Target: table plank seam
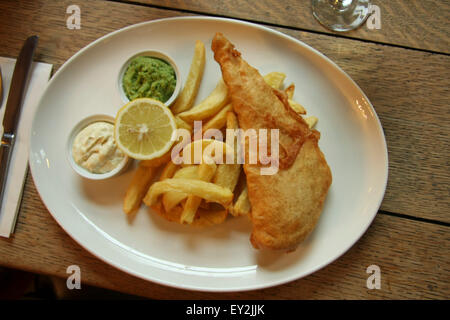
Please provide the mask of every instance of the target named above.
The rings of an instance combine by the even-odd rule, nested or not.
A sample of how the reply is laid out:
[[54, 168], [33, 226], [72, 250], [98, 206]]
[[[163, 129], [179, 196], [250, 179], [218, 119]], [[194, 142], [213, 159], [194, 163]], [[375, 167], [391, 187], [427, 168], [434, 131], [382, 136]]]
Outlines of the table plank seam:
[[447, 227], [450, 227], [450, 223], [449, 223], [442, 221], [431, 219], [418, 217], [405, 214], [397, 213], [382, 210], [378, 210], [378, 214], [383, 214], [388, 216], [406, 219], [415, 221], [420, 222]]
[[388, 46], [410, 50], [429, 53], [442, 55], [446, 56], [450, 56], [450, 53], [447, 53], [428, 49], [416, 48], [408, 46], [388, 43], [386, 42], [371, 40], [354, 37], [347, 36], [343, 34], [332, 33], [324, 31], [313, 30], [296, 27], [274, 23], [267, 22], [243, 18], [238, 18], [221, 14], [205, 13], [200, 11], [175, 8], [152, 4], [142, 3], [137, 2], [130, 0], [106, 0], [112, 2], [131, 5], [141, 6], [145, 7], [158, 9], [163, 10], [173, 11], [191, 14], [208, 17], [208, 16], [220, 18], [225, 18], [243, 21], [262, 25], [277, 28], [282, 28], [297, 31], [329, 36], [351, 40], [360, 41], [365, 43], [369, 43]]

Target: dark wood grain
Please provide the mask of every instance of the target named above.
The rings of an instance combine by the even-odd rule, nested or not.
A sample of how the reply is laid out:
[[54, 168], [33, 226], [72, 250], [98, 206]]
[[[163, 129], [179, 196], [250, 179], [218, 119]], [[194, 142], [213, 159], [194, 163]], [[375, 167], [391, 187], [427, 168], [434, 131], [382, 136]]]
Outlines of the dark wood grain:
[[[3, 265], [12, 266], [33, 272], [43, 273], [67, 278], [66, 270], [69, 265], [77, 264], [81, 269], [82, 286], [87, 284], [158, 299], [344, 299], [380, 299], [384, 298], [403, 299], [447, 299], [450, 294], [450, 237], [447, 227], [379, 214], [366, 234], [343, 256], [327, 267], [305, 278], [280, 286], [267, 289], [247, 292], [218, 294], [188, 291], [170, 288], [141, 280], [120, 271], [102, 262], [78, 246], [56, 223], [43, 206], [28, 175], [22, 207], [15, 235], [10, 239], [0, 239], [0, 260]], [[368, 275], [365, 269], [373, 263], [381, 268], [381, 290], [369, 290], [366, 286]]]
[[[102, 262], [77, 245], [55, 222], [40, 200], [30, 175], [28, 175], [15, 235], [10, 239], [0, 239], [0, 265], [64, 277], [67, 265], [77, 264], [81, 267], [83, 283], [90, 284], [154, 298], [270, 298], [289, 299], [306, 298], [446, 298], [450, 297], [449, 282], [449, 239], [447, 226], [379, 214], [367, 233], [348, 253], [326, 268], [304, 279], [270, 289], [236, 294], [219, 294], [195, 293], [163, 287], [131, 277]], [[448, 110], [450, 79], [450, 56], [318, 34], [281, 28], [279, 30], [301, 40], [319, 50], [332, 59], [357, 82], [372, 102], [382, 122], [388, 143], [390, 167], [388, 186], [381, 210], [449, 223], [450, 147], [450, 116]], [[37, 60], [54, 64], [55, 71], [70, 57], [83, 47], [107, 33], [134, 23], [166, 17], [186, 15], [182, 12], [120, 3], [84, 0], [76, 2], [82, 9], [82, 27], [79, 31], [66, 29], [66, 9], [73, 1], [38, 1], [28, 2], [0, 1], [0, 56], [16, 57], [24, 40], [28, 35], [39, 34], [40, 42], [36, 55]], [[368, 290], [365, 286], [367, 265], [378, 264], [382, 272], [382, 290]]]
[[[373, 0], [372, 3], [380, 8], [381, 18], [381, 29], [369, 30], [366, 25], [353, 31], [339, 34], [348, 37], [422, 49], [450, 53], [450, 29], [448, 25], [450, 18], [450, 2], [446, 1], [422, 0], [391, 0], [387, 1]], [[324, 33], [337, 34], [321, 26], [312, 16], [311, 0], [286, 0], [282, 1], [262, 0], [255, 1], [241, 0], [224, 1], [220, 0], [133, 0], [130, 2], [138, 2], [144, 4], [208, 14], [213, 13], [223, 16], [249, 20], [257, 22], [263, 22], [276, 25], [314, 31]]]

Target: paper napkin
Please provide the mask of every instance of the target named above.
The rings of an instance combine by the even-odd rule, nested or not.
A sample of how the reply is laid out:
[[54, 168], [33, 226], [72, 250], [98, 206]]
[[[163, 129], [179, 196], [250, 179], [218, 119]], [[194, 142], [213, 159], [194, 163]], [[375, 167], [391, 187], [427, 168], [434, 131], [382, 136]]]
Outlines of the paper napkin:
[[[30, 77], [24, 98], [14, 147], [3, 198], [0, 209], [0, 236], [5, 237], [9, 237], [13, 232], [21, 201], [22, 191], [28, 164], [30, 134], [33, 117], [39, 100], [46, 86], [50, 76], [52, 68], [52, 64], [34, 62], [30, 71]], [[2, 75], [3, 91], [3, 99], [0, 111], [0, 126], [2, 127], [4, 113], [10, 85], [16, 60], [9, 58], [0, 57], [0, 66]], [[0, 132], [4, 132], [1, 127]]]

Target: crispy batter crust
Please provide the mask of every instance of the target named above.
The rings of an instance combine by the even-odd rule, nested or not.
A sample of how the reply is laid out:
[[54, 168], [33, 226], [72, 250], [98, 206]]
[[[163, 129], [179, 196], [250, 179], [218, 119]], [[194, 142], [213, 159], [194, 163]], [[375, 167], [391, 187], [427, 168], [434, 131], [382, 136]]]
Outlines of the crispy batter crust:
[[[280, 160], [278, 173], [274, 175], [260, 175], [260, 164], [244, 164], [244, 169], [247, 179], [249, 198], [252, 207], [251, 216], [253, 226], [251, 241], [255, 248], [264, 248], [292, 250], [312, 232], [319, 218], [332, 178], [330, 169], [318, 145], [320, 134], [317, 130], [310, 130], [303, 118], [290, 108], [286, 94], [267, 85], [258, 71], [241, 58], [241, 54], [234, 47], [222, 34], [218, 33], [214, 38], [212, 44], [215, 60], [220, 64], [224, 81], [227, 85], [230, 93], [234, 110], [238, 116], [241, 129], [279, 129]], [[245, 152], [249, 153], [246, 145]]]

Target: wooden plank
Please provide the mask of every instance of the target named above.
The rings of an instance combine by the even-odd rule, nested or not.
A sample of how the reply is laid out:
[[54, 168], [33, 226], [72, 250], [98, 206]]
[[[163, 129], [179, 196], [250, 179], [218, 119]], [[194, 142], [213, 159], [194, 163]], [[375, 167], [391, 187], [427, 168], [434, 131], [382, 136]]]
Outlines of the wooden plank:
[[[448, 211], [450, 205], [449, 188], [450, 128], [450, 116], [448, 112], [448, 102], [450, 83], [450, 57], [443, 55], [400, 48], [279, 28], [279, 30], [301, 40], [319, 50], [332, 59], [357, 82], [373, 103], [383, 125], [388, 143], [390, 167], [388, 186], [381, 210], [413, 215], [418, 217], [450, 222]], [[40, 43], [36, 54], [37, 60], [55, 64], [54, 70], [80, 49], [104, 34], [134, 23], [177, 15], [177, 12], [117, 3], [78, 1], [82, 11], [82, 28], [78, 30], [70, 30], [65, 27], [66, 14], [65, 10], [71, 1], [49, 2], [43, 4], [8, 1], [0, 3], [0, 18], [4, 23], [0, 31], [0, 56], [17, 56], [24, 39], [32, 33], [40, 34]]]
[[[5, 266], [67, 278], [66, 270], [69, 265], [77, 264], [81, 269], [82, 284], [98, 286], [127, 293], [158, 299], [344, 299], [447, 299], [450, 295], [450, 238], [448, 227], [379, 214], [365, 235], [349, 251], [336, 261], [323, 269], [305, 278], [281, 286], [249, 292], [216, 294], [201, 292], [194, 292], [170, 288], [141, 280], [120, 271], [102, 262], [80, 247], [61, 229], [45, 209], [35, 190], [29, 175], [15, 235], [10, 239], [0, 239], [0, 263]], [[374, 264], [381, 268], [381, 290], [367, 290], [366, 281], [369, 276], [366, 272], [367, 267]]]
[[[365, 25], [354, 31], [339, 34], [348, 37], [435, 51], [449, 53], [450, 47], [450, 31], [448, 23], [450, 19], [450, 2], [446, 1], [422, 0], [392, 0], [388, 1], [372, 0], [372, 3], [380, 8], [381, 28], [371, 30]], [[315, 20], [312, 14], [311, 1], [286, 0], [282, 1], [262, 0], [255, 1], [241, 0], [224, 1], [220, 0], [131, 0], [144, 4], [185, 10], [205, 14], [212, 13], [217, 15], [273, 24], [281, 26], [332, 34], [338, 33], [327, 30]]]

